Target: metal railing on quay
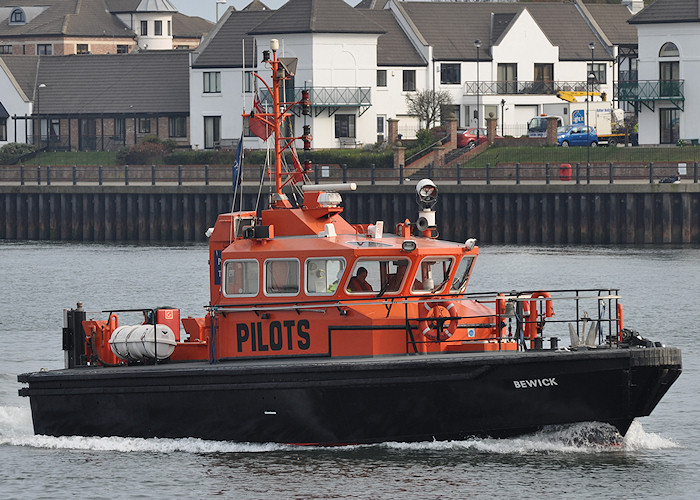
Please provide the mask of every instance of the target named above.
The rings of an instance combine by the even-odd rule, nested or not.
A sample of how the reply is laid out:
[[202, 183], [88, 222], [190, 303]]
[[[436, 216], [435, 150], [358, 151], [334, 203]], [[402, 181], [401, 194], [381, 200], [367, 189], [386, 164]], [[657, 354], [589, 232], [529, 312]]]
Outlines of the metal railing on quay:
[[[373, 164], [361, 168], [335, 164], [314, 164], [308, 174], [309, 181], [315, 184], [352, 182], [368, 185], [382, 184], [397, 185], [413, 182], [426, 177], [436, 181], [460, 184], [466, 183], [535, 184], [547, 184], [555, 182], [565, 182], [578, 184], [603, 183], [646, 183], [699, 182], [699, 161], [638, 162], [562, 161], [540, 163], [523, 161], [491, 163], [483, 160], [473, 160], [463, 163], [457, 162], [447, 167], [436, 167], [432, 163], [420, 168], [411, 168], [401, 164], [398, 169], [377, 167]], [[42, 165], [36, 166], [11, 165], [0, 167], [0, 183], [8, 185], [220, 185], [231, 185], [234, 181], [234, 172], [231, 165], [132, 165], [110, 166]], [[257, 184], [261, 181], [270, 182], [270, 172], [266, 167], [257, 165], [243, 167], [242, 180], [245, 184]]]

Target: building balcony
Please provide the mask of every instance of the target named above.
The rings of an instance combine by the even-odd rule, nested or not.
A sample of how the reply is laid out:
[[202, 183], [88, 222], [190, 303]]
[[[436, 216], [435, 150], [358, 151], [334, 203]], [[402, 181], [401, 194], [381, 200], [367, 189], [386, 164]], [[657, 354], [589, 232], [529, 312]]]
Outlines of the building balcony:
[[[312, 111], [316, 117], [326, 110], [329, 117], [342, 108], [360, 108], [360, 117], [371, 105], [371, 87], [313, 87], [305, 89], [299, 88], [287, 89], [285, 97], [285, 101], [290, 102], [296, 102], [301, 100], [301, 96], [302, 90], [309, 90]], [[271, 105], [272, 101], [270, 93], [265, 89], [259, 92], [261, 103]], [[292, 110], [295, 114], [299, 115], [300, 110], [296, 107]]]
[[679, 109], [683, 110], [684, 106], [684, 80], [636, 80], [632, 81], [620, 81], [615, 84], [614, 92], [617, 100], [627, 102], [633, 105], [637, 110], [642, 105], [653, 111], [656, 102], [669, 102]]
[[464, 85], [464, 95], [556, 95], [558, 91], [600, 92], [600, 83], [589, 84], [587, 89], [587, 81], [481, 81], [477, 83], [476, 81], [467, 81]]

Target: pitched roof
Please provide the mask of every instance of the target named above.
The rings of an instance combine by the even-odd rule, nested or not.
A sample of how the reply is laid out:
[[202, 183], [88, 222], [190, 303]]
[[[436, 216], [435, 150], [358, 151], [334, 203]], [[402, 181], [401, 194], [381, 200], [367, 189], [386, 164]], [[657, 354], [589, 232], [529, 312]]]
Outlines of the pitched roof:
[[[84, 36], [133, 36], [133, 32], [125, 27], [123, 23], [108, 11], [104, 0], [92, 0], [88, 1], [76, 0], [41, 0], [40, 5], [45, 8], [35, 17], [28, 16], [28, 22], [24, 24], [14, 25], [4, 22], [0, 23], [0, 36], [22, 36], [61, 35]], [[37, 0], [13, 0], [12, 7], [36, 8]]]
[[698, 0], [657, 0], [649, 5], [632, 17], [629, 21], [630, 24], [678, 23], [693, 22], [700, 22], [700, 16]]
[[109, 11], [114, 13], [119, 12], [121, 13], [126, 12], [177, 12], [177, 10], [169, 0], [105, 0], [109, 7]]
[[193, 68], [224, 67], [238, 68], [243, 66], [243, 39], [245, 46], [245, 67], [252, 67], [255, 63], [254, 38], [246, 33], [251, 26], [255, 26], [272, 13], [268, 11], [236, 11], [230, 8], [221, 19], [216, 28], [212, 30], [195, 52]]
[[[41, 92], [41, 113], [60, 114], [149, 113], [189, 113], [189, 53], [180, 51], [151, 51], [131, 54], [104, 55], [40, 56], [35, 82], [47, 85]], [[140, 78], [122, 78], [126, 75], [140, 75]]]
[[201, 38], [211, 31], [215, 27], [214, 23], [200, 17], [194, 16], [188, 16], [177, 12], [172, 14], [173, 30], [173, 37]]
[[384, 29], [385, 33], [379, 36], [377, 47], [377, 62], [378, 66], [425, 66], [427, 63], [415, 48], [398, 23], [398, 22], [391, 12], [387, 10], [371, 10], [364, 14]]
[[271, 9], [261, 1], [259, 0], [252, 0], [247, 6], [242, 9], [244, 11], [270, 11]]
[[25, 95], [29, 100], [33, 99], [34, 91], [36, 84], [37, 65], [39, 60], [38, 56], [9, 55], [0, 57], [8, 69]]
[[638, 41], [636, 28], [627, 22], [632, 16], [628, 8], [620, 4], [586, 4], [585, 6], [588, 10], [611, 43], [615, 45], [636, 45]]
[[355, 9], [342, 0], [290, 0], [273, 13], [261, 23], [248, 32], [252, 35], [273, 34], [308, 33], [351, 33], [382, 34], [384, 30], [362, 13], [362, 9]]
[[[445, 60], [476, 60], [477, 53], [474, 40], [479, 39], [482, 43], [479, 54], [483, 60], [491, 60], [490, 51], [491, 46], [508, 27], [508, 15], [514, 19], [522, 10], [527, 10], [551, 42], [559, 48], [560, 60], [586, 60], [590, 55], [588, 43], [597, 39], [595, 33], [573, 4], [565, 2], [491, 3], [437, 2], [401, 2], [401, 6], [409, 16], [423, 36], [434, 49], [435, 58]], [[600, 59], [611, 59], [609, 55], [601, 50]], [[496, 20], [500, 21], [498, 25], [491, 24]]]

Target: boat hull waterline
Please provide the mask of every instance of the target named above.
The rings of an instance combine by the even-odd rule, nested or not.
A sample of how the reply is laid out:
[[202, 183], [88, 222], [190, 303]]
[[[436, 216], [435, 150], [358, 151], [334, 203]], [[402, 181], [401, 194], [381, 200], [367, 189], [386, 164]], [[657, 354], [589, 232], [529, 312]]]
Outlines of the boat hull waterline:
[[453, 440], [476, 436], [507, 437], [529, 433], [548, 425], [595, 421], [612, 424], [624, 435], [634, 418], [649, 414], [681, 372], [681, 354], [678, 348], [657, 347], [640, 349], [604, 349], [585, 351], [543, 351], [520, 353], [473, 353], [401, 357], [363, 360], [286, 360], [158, 365], [107, 369], [95, 367], [23, 374], [19, 380], [29, 385], [20, 392], [30, 397], [35, 434], [60, 435], [181, 438], [192, 437], [213, 440], [327, 445], [395, 441]]

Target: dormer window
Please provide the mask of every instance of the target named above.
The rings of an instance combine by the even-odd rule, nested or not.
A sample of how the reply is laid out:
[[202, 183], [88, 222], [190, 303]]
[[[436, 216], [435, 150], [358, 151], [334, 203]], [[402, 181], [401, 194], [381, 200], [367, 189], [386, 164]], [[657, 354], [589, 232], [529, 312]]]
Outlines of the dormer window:
[[15, 8], [11, 13], [9, 20], [9, 24], [26, 24], [26, 16], [24, 10], [20, 8]]

